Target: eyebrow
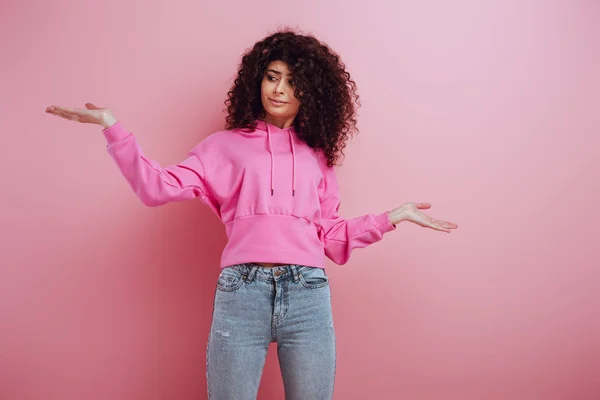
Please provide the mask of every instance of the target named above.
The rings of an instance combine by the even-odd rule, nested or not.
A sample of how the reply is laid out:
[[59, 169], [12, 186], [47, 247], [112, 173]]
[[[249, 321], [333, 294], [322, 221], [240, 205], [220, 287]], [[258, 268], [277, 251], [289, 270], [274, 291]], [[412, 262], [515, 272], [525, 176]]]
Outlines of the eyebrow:
[[[271, 72], [276, 74], [278, 75], [282, 75], [282, 72], [277, 70], [272, 69], [268, 69], [267, 72]], [[292, 74], [287, 75], [290, 76], [292, 76]]]

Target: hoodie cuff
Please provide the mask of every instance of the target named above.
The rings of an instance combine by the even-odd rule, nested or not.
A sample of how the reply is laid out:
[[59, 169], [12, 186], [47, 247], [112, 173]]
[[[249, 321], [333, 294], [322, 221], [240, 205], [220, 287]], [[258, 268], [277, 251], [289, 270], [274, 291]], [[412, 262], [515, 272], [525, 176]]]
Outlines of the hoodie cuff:
[[375, 218], [377, 228], [380, 232], [382, 235], [396, 229], [396, 226], [392, 224], [389, 216], [388, 212], [384, 212], [384, 213], [377, 215]]
[[125, 130], [122, 125], [120, 121], [119, 121], [107, 128], [102, 131], [105, 137], [107, 142], [109, 145], [119, 141], [123, 140], [131, 134]]

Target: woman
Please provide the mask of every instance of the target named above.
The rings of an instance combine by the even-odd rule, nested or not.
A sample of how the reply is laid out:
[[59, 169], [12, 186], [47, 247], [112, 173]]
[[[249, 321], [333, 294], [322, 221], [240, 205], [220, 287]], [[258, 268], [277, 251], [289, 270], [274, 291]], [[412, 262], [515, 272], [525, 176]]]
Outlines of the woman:
[[141, 201], [150, 207], [199, 197], [225, 224], [228, 242], [222, 254], [220, 275], [215, 296], [213, 319], [207, 349], [207, 374], [209, 399], [256, 399], [269, 342], [276, 342], [287, 399], [331, 399], [333, 394], [336, 354], [328, 278], [325, 272], [325, 255], [337, 264], [346, 264], [352, 250], [375, 243], [404, 220], [447, 233], [458, 226], [453, 223], [432, 219], [421, 211], [431, 206], [425, 203], [407, 203], [388, 212], [345, 220], [338, 215], [340, 197], [334, 169], [349, 138], [356, 130], [355, 107], [358, 103], [355, 84], [337, 54], [312, 36], [282, 30], [259, 41], [243, 56], [237, 76], [226, 102], [228, 112], [226, 130], [215, 133], [196, 145], [182, 163], [165, 167], [146, 157], [134, 137], [108, 109], [86, 104], [85, 110], [51, 106], [46, 112], [71, 120], [102, 125], [110, 154]]

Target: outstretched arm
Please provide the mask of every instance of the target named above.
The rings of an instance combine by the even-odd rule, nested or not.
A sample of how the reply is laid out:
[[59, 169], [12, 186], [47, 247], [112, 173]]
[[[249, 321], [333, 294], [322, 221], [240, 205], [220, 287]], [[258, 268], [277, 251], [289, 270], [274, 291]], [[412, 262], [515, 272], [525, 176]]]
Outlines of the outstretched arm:
[[339, 216], [340, 198], [339, 189], [335, 172], [333, 168], [327, 168], [324, 172], [323, 179], [319, 188], [320, 198], [321, 216], [319, 234], [324, 244], [325, 255], [337, 264], [342, 265], [347, 263], [353, 250], [359, 248], [363, 248], [381, 240], [384, 234], [395, 229], [388, 213], [377, 214], [369, 214], [350, 219], [345, 219]]
[[206, 171], [198, 153], [194, 151], [189, 153], [187, 158], [178, 164], [162, 167], [155, 161], [146, 157], [133, 134], [127, 131], [108, 109], [97, 107], [92, 104], [88, 103], [85, 109], [78, 109], [54, 106], [47, 108], [46, 112], [73, 121], [100, 125], [104, 128], [103, 132], [107, 141], [107, 151], [113, 159], [131, 187], [143, 203], [148, 206], [156, 206], [175, 201], [181, 201], [199, 197], [207, 202], [207, 184]]
[[397, 224], [404, 221], [412, 222], [429, 228], [450, 233], [450, 229], [456, 229], [457, 225], [453, 223], [434, 219], [419, 210], [432, 207], [426, 203], [406, 203], [391, 211], [376, 215], [370, 214], [346, 220], [338, 215], [340, 203], [339, 189], [333, 168], [327, 170], [323, 182], [321, 204], [321, 210], [320, 235], [324, 243], [325, 253], [335, 264], [343, 265], [349, 260], [352, 250], [365, 247], [381, 240], [384, 234], [395, 229]]
[[205, 196], [206, 176], [205, 169], [199, 155], [193, 152], [189, 153], [187, 158], [176, 164], [163, 167], [157, 162], [145, 156], [134, 135], [124, 129], [122, 123], [118, 122], [103, 131], [108, 143], [107, 150], [133, 190], [143, 203], [148, 206], [157, 206], [171, 202], [187, 200]]

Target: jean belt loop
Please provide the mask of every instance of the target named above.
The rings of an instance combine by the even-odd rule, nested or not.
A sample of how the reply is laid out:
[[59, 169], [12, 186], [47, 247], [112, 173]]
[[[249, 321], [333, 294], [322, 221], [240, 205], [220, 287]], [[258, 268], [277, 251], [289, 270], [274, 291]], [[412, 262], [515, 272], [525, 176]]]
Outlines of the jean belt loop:
[[299, 275], [298, 266], [296, 265], [292, 265], [291, 267], [293, 278], [293, 280], [296, 284], [299, 280]]
[[256, 275], [258, 268], [257, 266], [252, 266], [246, 278], [246, 283], [251, 283], [254, 279]]

